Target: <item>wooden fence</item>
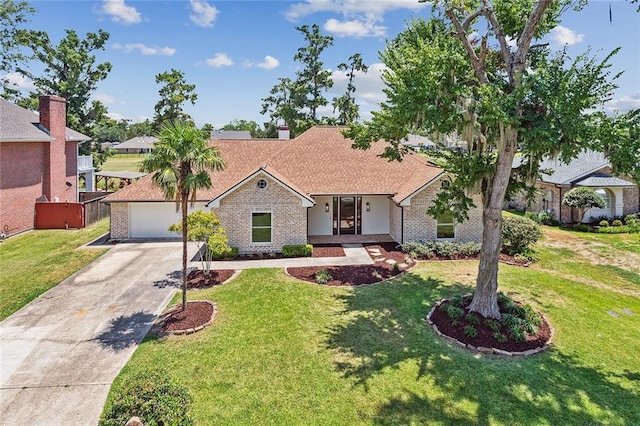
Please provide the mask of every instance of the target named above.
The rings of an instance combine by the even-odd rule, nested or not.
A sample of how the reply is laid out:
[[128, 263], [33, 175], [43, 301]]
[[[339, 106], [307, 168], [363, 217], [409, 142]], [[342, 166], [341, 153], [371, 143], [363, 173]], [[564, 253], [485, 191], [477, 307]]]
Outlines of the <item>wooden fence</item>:
[[60, 202], [42, 202], [36, 203], [35, 229], [53, 229], [82, 228], [110, 216], [110, 206], [101, 202], [110, 192], [96, 192], [94, 193], [80, 193], [80, 203]]

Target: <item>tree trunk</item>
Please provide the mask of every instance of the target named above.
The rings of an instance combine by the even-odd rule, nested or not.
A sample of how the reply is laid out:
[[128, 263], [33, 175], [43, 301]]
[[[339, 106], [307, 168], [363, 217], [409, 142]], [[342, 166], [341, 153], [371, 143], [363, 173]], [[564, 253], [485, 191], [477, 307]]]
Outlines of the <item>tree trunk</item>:
[[503, 134], [504, 147], [499, 154], [494, 169], [494, 174], [487, 189], [483, 191], [483, 238], [475, 292], [469, 309], [487, 318], [500, 319], [501, 317], [497, 301], [497, 291], [498, 285], [497, 281], [499, 256], [502, 243], [502, 210], [511, 172], [513, 160], [516, 149], [516, 140], [517, 132], [510, 128], [506, 128]]
[[181, 204], [182, 226], [182, 310], [185, 311], [186, 309], [187, 297], [186, 299], [187, 291], [187, 229], [188, 201], [186, 196], [182, 194]]

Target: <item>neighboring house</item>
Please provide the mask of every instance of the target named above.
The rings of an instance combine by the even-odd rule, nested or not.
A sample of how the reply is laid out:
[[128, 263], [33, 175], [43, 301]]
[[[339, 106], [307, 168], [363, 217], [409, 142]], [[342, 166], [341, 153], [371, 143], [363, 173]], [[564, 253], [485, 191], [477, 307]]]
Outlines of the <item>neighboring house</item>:
[[[610, 218], [623, 216], [638, 212], [640, 208], [639, 193], [639, 186], [629, 178], [612, 176], [611, 162], [601, 153], [590, 151], [584, 151], [576, 158], [567, 164], [558, 159], [546, 159], [540, 164], [540, 169], [544, 171], [554, 171], [549, 174], [543, 173], [536, 186], [539, 190], [539, 195], [527, 209], [536, 212], [546, 211], [563, 223], [570, 223], [578, 220], [577, 211], [561, 203], [565, 194], [574, 187], [582, 186], [589, 187], [604, 198], [607, 204], [603, 209], [596, 208], [588, 209], [583, 218], [583, 222], [589, 222], [594, 218], [605, 216]], [[514, 202], [523, 207], [527, 204], [520, 198]]]
[[251, 139], [250, 131], [244, 131], [220, 130], [216, 130], [211, 132], [211, 138], [214, 139]]
[[142, 154], [151, 153], [153, 149], [153, 145], [159, 140], [152, 136], [140, 136], [132, 138], [117, 145], [112, 146], [116, 153], [121, 154]]
[[[397, 242], [441, 240], [458, 241], [480, 241], [482, 233], [481, 209], [472, 209], [469, 221], [455, 224], [451, 215], [444, 215], [436, 221], [426, 213], [440, 189], [449, 182], [444, 172], [421, 156], [411, 152], [401, 162], [389, 161], [379, 156], [383, 151], [385, 143], [376, 143], [368, 150], [353, 149], [351, 140], [343, 138], [340, 127], [315, 126], [294, 139], [213, 140], [212, 144], [218, 147], [226, 165], [225, 170], [211, 173], [213, 188], [197, 192], [196, 209], [216, 212], [226, 230], [230, 245], [237, 247], [243, 252], [280, 251], [283, 245], [323, 241], [344, 242], [367, 239], [377, 241], [393, 240]], [[151, 174], [111, 195], [104, 200], [111, 204], [111, 239], [176, 237], [167, 231], [168, 225], [181, 221], [175, 203], [165, 201], [160, 190], [153, 184]]]
[[[34, 228], [35, 200], [45, 201], [77, 202], [78, 143], [91, 138], [66, 127], [66, 99], [55, 96], [41, 96], [39, 100], [39, 115], [16, 105], [0, 99], [0, 234], [10, 235]], [[83, 171], [91, 169], [87, 164], [83, 164]]]

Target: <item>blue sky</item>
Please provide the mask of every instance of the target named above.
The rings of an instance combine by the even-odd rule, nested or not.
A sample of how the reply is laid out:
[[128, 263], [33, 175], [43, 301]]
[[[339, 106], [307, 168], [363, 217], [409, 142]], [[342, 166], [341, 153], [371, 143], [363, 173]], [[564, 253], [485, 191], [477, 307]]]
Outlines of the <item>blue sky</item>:
[[[198, 97], [195, 106], [187, 105], [185, 109], [199, 125], [210, 123], [217, 127], [236, 119], [253, 120], [261, 124], [269, 118], [260, 114], [262, 100], [280, 77], [294, 77], [298, 64], [292, 60], [296, 50], [306, 44], [295, 26], [318, 24], [324, 33], [334, 36], [334, 43], [322, 56], [325, 67], [334, 72], [334, 88], [326, 95], [329, 99], [343, 93], [346, 85], [344, 74], [335, 71], [337, 65], [356, 52], [361, 54], [370, 71], [356, 77], [357, 97], [363, 118], [367, 119], [383, 98], [378, 54], [387, 41], [403, 30], [411, 17], [428, 18], [430, 6], [415, 0], [208, 1], [202, 0], [146, 1], [113, 0], [31, 1], [37, 12], [26, 28], [46, 31], [55, 44], [64, 36], [64, 29], [73, 29], [81, 36], [102, 29], [110, 33], [107, 49], [96, 54], [98, 62], [110, 61], [113, 66], [112, 72], [100, 85], [94, 97], [106, 104], [112, 117], [130, 119], [134, 122], [153, 117], [160, 86], [155, 83], [155, 75], [173, 68], [183, 71], [187, 82], [195, 84]], [[593, 54], [603, 57], [615, 47], [622, 46], [621, 52], [612, 60], [614, 72], [625, 71], [618, 81], [620, 88], [607, 106], [610, 111], [640, 108], [640, 13], [636, 13], [637, 6], [620, 1], [593, 1], [581, 12], [566, 12], [561, 23], [545, 40], [557, 49], [568, 43], [570, 54], [575, 55], [591, 48]], [[18, 84], [28, 88], [30, 82], [14, 79]], [[612, 10], [613, 23], [609, 22], [609, 6]], [[329, 107], [323, 114], [331, 114]]]

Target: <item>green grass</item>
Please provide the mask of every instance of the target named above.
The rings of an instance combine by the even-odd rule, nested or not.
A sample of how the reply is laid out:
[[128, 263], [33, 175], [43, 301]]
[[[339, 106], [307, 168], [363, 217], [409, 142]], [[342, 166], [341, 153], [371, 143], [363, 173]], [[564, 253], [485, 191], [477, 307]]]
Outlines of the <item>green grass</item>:
[[105, 219], [86, 228], [78, 230], [37, 230], [13, 237], [0, 244], [0, 321], [10, 315], [75, 272], [91, 262], [106, 251], [102, 249], [87, 249], [77, 250], [78, 247], [90, 241], [107, 232], [109, 228], [109, 220]]
[[101, 168], [102, 171], [138, 171], [138, 165], [144, 158], [144, 154], [116, 154], [109, 157], [106, 161]]
[[[592, 282], [606, 284], [606, 288], [584, 284], [576, 270], [555, 271], [556, 264], [546, 263], [554, 256], [543, 247], [539, 266], [528, 268], [500, 265], [500, 290], [528, 303], [545, 314], [557, 332], [551, 351], [530, 358], [506, 359], [478, 356], [443, 341], [427, 326], [424, 317], [432, 305], [442, 297], [472, 291], [478, 262], [468, 261], [423, 263], [404, 276], [378, 285], [353, 288], [334, 288], [296, 281], [279, 270], [246, 270], [237, 279], [214, 289], [188, 292], [191, 299], [210, 299], [218, 304], [218, 317], [212, 326], [188, 337], [146, 338], [113, 385], [111, 395], [117, 392], [122, 379], [157, 364], [169, 369], [177, 380], [188, 387], [195, 400], [192, 412], [197, 424], [305, 425], [310, 424], [356, 425], [363, 424], [507, 425], [604, 424], [627, 425], [640, 423], [640, 364], [636, 361], [640, 350], [640, 299], [625, 293], [640, 286], [637, 275], [596, 268]], [[578, 254], [567, 251], [577, 270], [584, 265]], [[634, 316], [622, 313], [623, 308], [636, 312]], [[619, 318], [611, 317], [606, 311], [617, 311]]]

